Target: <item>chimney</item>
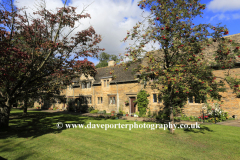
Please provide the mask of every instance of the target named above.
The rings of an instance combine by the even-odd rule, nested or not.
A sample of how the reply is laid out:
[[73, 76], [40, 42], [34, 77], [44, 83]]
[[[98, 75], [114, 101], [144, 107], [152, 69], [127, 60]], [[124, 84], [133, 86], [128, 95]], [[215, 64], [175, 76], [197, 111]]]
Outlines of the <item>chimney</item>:
[[108, 66], [114, 66], [115, 65], [115, 61], [114, 60], [110, 60], [109, 62], [108, 60]]

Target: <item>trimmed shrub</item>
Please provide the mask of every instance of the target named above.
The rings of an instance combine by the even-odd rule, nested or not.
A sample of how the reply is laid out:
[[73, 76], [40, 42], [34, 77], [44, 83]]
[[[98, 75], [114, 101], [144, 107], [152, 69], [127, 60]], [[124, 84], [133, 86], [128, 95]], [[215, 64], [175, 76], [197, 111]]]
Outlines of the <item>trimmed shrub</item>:
[[93, 110], [89, 113], [95, 114], [99, 112], [99, 110]]

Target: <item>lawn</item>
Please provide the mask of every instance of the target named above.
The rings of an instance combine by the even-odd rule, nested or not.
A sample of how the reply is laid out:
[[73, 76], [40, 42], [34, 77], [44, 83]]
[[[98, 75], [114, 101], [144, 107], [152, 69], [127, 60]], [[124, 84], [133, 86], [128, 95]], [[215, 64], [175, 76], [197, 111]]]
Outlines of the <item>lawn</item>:
[[[37, 111], [29, 112], [28, 117], [24, 118], [20, 116], [23, 111], [13, 110], [11, 114], [10, 127], [9, 131], [0, 131], [0, 157], [10, 160], [12, 159], [16, 160], [29, 159], [39, 160], [68, 159], [205, 159], [239, 159], [240, 155], [239, 147], [240, 141], [240, 127], [225, 126], [212, 124], [213, 125], [200, 125], [201, 129], [176, 129], [175, 135], [170, 134], [168, 130], [158, 129], [154, 130], [146, 129], [107, 129], [85, 129], [77, 128], [66, 129], [65, 127], [61, 129], [57, 129], [56, 124], [58, 122], [80, 124], [86, 125], [90, 122], [93, 124], [132, 124], [135, 122], [122, 120], [99, 119], [97, 118], [83, 117], [75, 115], [56, 113], [45, 113]], [[145, 122], [136, 122], [138, 125]]]

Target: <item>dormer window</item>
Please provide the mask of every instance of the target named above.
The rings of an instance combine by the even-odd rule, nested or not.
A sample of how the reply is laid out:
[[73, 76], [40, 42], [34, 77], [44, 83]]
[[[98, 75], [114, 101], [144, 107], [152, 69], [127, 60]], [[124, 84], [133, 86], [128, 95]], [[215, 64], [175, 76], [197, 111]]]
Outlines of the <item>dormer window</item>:
[[82, 89], [89, 88], [91, 88], [91, 84], [92, 86], [91, 82], [82, 82]]
[[109, 87], [110, 82], [108, 81], [110, 80], [105, 80], [103, 81], [104, 83], [104, 87]]
[[87, 82], [87, 88], [91, 88], [91, 82]]
[[86, 87], [86, 82], [82, 82], [82, 89], [85, 89]]
[[79, 88], [80, 86], [79, 81], [73, 81], [73, 88]]

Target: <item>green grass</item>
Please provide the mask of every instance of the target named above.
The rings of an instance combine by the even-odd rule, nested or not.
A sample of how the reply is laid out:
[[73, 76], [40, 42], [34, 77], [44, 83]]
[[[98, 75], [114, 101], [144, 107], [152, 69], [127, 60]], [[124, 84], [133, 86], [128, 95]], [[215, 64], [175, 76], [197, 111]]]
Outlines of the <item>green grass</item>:
[[[8, 131], [0, 132], [0, 156], [9, 160], [32, 159], [36, 160], [71, 159], [205, 159], [239, 159], [240, 155], [239, 149], [240, 139], [240, 127], [225, 126], [212, 124], [213, 125], [202, 125], [200, 129], [176, 129], [175, 135], [170, 134], [168, 130], [158, 129], [154, 130], [146, 129], [110, 129], [106, 130], [102, 129], [65, 129], [56, 129], [56, 122], [83, 124], [87, 125], [89, 122], [99, 124], [116, 124], [120, 123], [125, 124], [135, 123], [131, 121], [103, 119], [77, 116], [68, 114], [46, 113], [34, 111], [29, 112], [29, 116], [24, 118], [20, 116], [22, 111], [16, 110], [11, 111], [10, 129]], [[139, 124], [145, 122], [136, 122]]]

